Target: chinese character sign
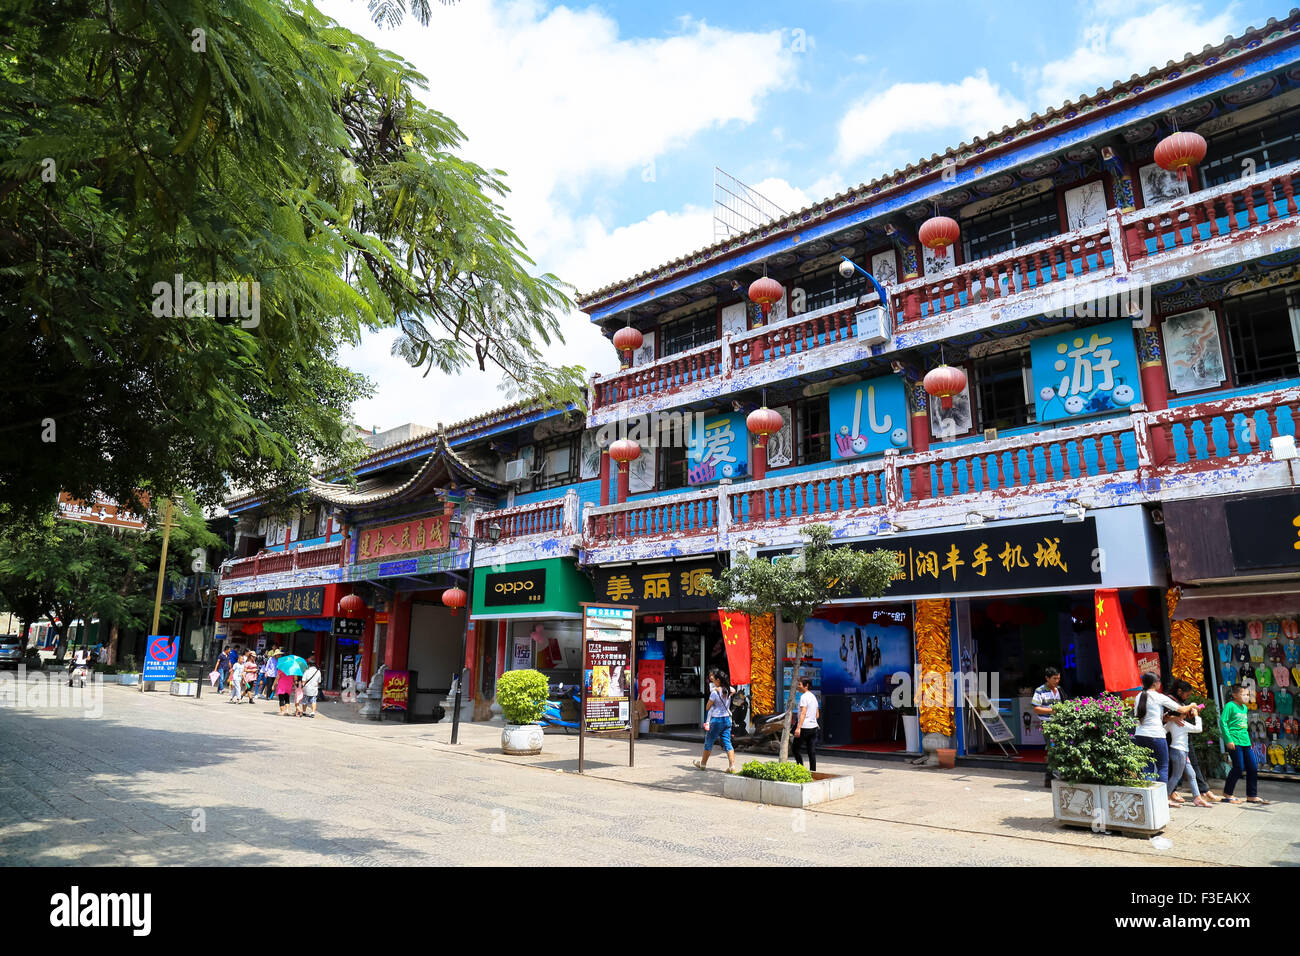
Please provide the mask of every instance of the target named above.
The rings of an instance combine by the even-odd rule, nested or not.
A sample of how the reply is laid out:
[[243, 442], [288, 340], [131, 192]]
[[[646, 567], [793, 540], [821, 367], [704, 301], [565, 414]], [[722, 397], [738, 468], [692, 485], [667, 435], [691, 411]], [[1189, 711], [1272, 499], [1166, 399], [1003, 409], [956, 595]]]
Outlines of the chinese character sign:
[[738, 412], [720, 415], [694, 416], [687, 459], [689, 485], [707, 484], [725, 478], [736, 480], [746, 477], [749, 473], [748, 433], [744, 415]]
[[1140, 399], [1138, 360], [1131, 324], [1126, 321], [1118, 321], [1034, 340], [1031, 345], [1032, 374], [1038, 422], [1089, 417], [1123, 411]]
[[841, 460], [882, 453], [889, 448], [905, 449], [911, 446], [906, 395], [902, 378], [891, 374], [835, 388], [829, 392], [829, 411], [833, 459]]
[[448, 548], [450, 515], [443, 513], [432, 515], [374, 528], [368, 528], [360, 530], [357, 547], [357, 559], [362, 562], [383, 560], [392, 556]]

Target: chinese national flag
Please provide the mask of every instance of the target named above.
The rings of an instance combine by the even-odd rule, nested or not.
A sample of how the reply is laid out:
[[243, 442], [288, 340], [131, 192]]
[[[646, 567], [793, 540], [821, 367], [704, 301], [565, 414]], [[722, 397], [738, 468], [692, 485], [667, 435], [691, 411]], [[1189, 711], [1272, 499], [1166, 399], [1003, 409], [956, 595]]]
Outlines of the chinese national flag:
[[1123, 691], [1139, 686], [1141, 679], [1135, 654], [1123, 618], [1117, 591], [1113, 589], [1095, 590], [1094, 606], [1096, 619], [1096, 632], [1106, 691]]
[[750, 628], [748, 615], [742, 613], [720, 609], [719, 614], [728, 659], [730, 679], [732, 686], [749, 684], [751, 680]]

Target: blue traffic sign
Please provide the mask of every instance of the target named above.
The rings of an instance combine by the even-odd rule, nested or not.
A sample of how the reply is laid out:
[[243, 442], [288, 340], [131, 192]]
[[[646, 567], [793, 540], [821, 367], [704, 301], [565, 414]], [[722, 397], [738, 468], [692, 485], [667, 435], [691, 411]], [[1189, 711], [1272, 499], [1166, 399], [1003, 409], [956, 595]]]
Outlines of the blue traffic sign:
[[171, 681], [175, 676], [178, 657], [179, 637], [149, 635], [142, 676], [143, 681]]

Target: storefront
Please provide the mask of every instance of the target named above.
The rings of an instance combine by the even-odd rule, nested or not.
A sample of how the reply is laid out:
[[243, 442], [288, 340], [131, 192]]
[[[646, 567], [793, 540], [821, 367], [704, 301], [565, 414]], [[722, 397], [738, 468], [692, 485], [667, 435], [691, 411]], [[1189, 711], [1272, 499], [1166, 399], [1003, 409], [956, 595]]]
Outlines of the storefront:
[[480, 569], [475, 573], [471, 620], [482, 635], [476, 668], [479, 698], [490, 703], [495, 697], [495, 679], [506, 670], [533, 668], [545, 674], [554, 692], [580, 684], [582, 673], [582, 603], [596, 600], [590, 582], [571, 559], [557, 558], [510, 564], [498, 569]]
[[608, 565], [588, 569], [595, 587], [596, 600], [637, 605], [637, 672], [652, 724], [698, 727], [703, 719], [704, 702], [707, 697], [707, 675], [712, 668], [729, 669], [715, 600], [703, 589], [703, 577], [719, 575], [724, 565], [717, 559]]
[[1222, 708], [1234, 683], [1247, 685], [1248, 727], [1260, 770], [1283, 779], [1300, 780], [1300, 719], [1294, 696], [1300, 692], [1300, 542], [1300, 492], [1283, 492], [1169, 502], [1164, 510], [1172, 575], [1185, 586], [1174, 613], [1176, 627], [1187, 625], [1186, 639], [1176, 646], [1171, 666], [1174, 672], [1191, 671], [1203, 678], [1204, 692]]
[[218, 630], [224, 630], [226, 647], [235, 646], [261, 652], [276, 649], [305, 658], [314, 657], [324, 674], [324, 688], [336, 691], [343, 676], [336, 665], [337, 649], [336, 632], [340, 626], [350, 626], [335, 616], [338, 599], [350, 592], [347, 586], [330, 584], [315, 587], [226, 595], [220, 599], [217, 610]]

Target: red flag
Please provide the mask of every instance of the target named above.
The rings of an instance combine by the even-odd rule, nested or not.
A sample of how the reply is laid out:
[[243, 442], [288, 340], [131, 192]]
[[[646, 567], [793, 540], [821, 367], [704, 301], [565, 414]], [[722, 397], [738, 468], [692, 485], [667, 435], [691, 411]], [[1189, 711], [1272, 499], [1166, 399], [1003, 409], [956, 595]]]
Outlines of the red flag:
[[748, 615], [742, 613], [720, 609], [719, 614], [728, 660], [731, 685], [736, 686], [751, 683], [751, 674], [750, 628]]
[[1123, 617], [1117, 590], [1113, 589], [1095, 590], [1096, 635], [1106, 691], [1123, 691], [1139, 686], [1141, 679], [1135, 653], [1131, 644]]

